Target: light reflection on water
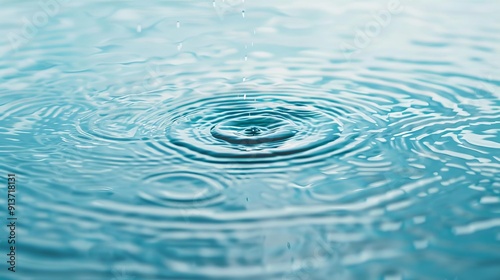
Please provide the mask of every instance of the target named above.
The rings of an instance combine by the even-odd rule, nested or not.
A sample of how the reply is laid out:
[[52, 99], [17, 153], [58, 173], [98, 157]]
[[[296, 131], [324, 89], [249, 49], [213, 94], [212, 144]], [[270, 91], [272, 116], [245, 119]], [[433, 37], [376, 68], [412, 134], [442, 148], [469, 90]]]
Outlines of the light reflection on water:
[[499, 164], [500, 115], [498, 66], [500, 45], [499, 4], [492, 1], [403, 1], [391, 8], [388, 1], [149, 1], [144, 2], [68, 1], [43, 9], [40, 5], [17, 2], [2, 5], [0, 27], [6, 35], [0, 47], [0, 136], [1, 172], [18, 174], [20, 202], [19, 271], [15, 276], [0, 271], [1, 279], [214, 279], [484, 279], [494, 279], [500, 273]]

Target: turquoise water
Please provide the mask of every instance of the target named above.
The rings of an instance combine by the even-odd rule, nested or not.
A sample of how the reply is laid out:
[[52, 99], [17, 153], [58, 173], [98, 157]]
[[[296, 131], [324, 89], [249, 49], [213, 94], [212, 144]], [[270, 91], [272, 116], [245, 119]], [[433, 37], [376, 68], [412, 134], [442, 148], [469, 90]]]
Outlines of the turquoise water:
[[0, 170], [3, 179], [1, 221], [7, 221], [7, 173], [17, 174], [17, 272], [7, 271], [7, 227], [3, 225], [0, 279], [404, 279], [497, 279], [500, 274], [500, 40], [499, 1], [287, 1], [283, 0], [129, 1], [3, 1], [0, 9], [0, 121]]

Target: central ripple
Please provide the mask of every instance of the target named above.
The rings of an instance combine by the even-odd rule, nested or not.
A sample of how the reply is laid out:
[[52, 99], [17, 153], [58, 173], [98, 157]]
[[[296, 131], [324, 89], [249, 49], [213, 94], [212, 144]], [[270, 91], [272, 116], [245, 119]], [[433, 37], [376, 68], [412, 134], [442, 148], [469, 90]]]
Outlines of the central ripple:
[[251, 98], [244, 99], [238, 98], [238, 94], [217, 95], [206, 98], [190, 98], [173, 105], [168, 111], [168, 121], [165, 125], [165, 141], [152, 142], [153, 147], [161, 151], [172, 151], [182, 157], [208, 162], [216, 162], [224, 164], [239, 162], [264, 162], [282, 164], [285, 159], [296, 159], [302, 162], [321, 162], [321, 158], [328, 158], [333, 154], [355, 149], [359, 143], [349, 143], [354, 135], [352, 132], [344, 134], [343, 122], [353, 122], [345, 117], [346, 110], [329, 95], [324, 98], [320, 96], [306, 98], [289, 93], [274, 92], [272, 93], [253, 93]]
[[270, 116], [245, 116], [219, 123], [212, 127], [211, 132], [212, 136], [216, 138], [232, 144], [251, 145], [256, 145], [275, 142], [284, 141], [293, 137], [297, 132], [297, 126], [292, 121]]

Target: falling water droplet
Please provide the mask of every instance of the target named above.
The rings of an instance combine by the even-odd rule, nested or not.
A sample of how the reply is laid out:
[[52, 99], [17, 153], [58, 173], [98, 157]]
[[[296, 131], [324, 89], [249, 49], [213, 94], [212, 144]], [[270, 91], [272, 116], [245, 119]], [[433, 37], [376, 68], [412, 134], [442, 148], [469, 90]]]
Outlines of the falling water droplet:
[[213, 7], [216, 7], [216, 3], [215, 0], [213, 0]]
[[177, 28], [180, 28], [180, 22], [178, 20], [176, 24]]
[[246, 80], [246, 77], [243, 77], [243, 82], [247, 81]]
[[138, 33], [141, 33], [142, 30], [142, 26], [140, 25], [138, 25], [136, 30], [137, 30]]
[[246, 95], [245, 93], [243, 99], [246, 100]]
[[246, 54], [244, 59], [246, 62], [248, 58]]
[[181, 50], [182, 48], [182, 43], [179, 43], [177, 47], [178, 50]]
[[242, 17], [245, 18], [245, 12], [246, 11], [242, 10]]

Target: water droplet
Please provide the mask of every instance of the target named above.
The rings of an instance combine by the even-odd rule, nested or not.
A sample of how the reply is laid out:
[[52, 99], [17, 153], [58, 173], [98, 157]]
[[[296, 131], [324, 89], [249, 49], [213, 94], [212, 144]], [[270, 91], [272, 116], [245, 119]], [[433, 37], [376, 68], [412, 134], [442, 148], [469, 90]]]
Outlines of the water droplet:
[[216, 3], [215, 0], [213, 0], [213, 7], [216, 7]]
[[177, 28], [180, 28], [180, 22], [178, 20], [176, 24]]
[[246, 54], [244, 60], [247, 61], [248, 60], [248, 56], [247, 58]]
[[291, 245], [288, 241], [287, 243], [287, 248], [290, 249], [291, 249]]
[[245, 12], [246, 11], [242, 10], [242, 17], [245, 18]]
[[139, 25], [137, 27], [137, 32], [140, 33], [141, 33], [142, 29], [142, 27], [143, 26]]
[[243, 99], [246, 100], [246, 95], [245, 93]]
[[243, 82], [247, 81], [246, 80], [246, 77], [243, 77]]
[[182, 48], [182, 43], [179, 43], [177, 47], [178, 50], [181, 50]]
[[246, 129], [245, 130], [245, 134], [251, 136], [259, 135], [261, 133], [261, 129], [260, 129], [257, 127], [251, 127]]

